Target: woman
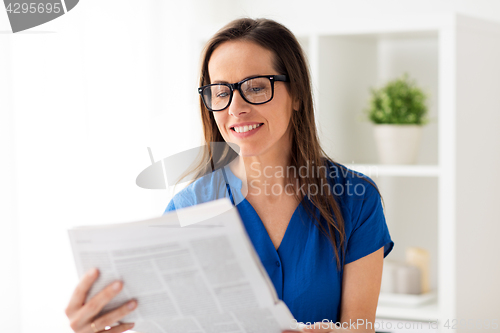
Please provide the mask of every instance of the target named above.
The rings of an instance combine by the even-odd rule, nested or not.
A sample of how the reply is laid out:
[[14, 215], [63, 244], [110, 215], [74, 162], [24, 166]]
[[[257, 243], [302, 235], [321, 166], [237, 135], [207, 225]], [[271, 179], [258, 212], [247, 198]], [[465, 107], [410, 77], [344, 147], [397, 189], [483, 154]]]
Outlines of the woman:
[[[378, 189], [369, 178], [332, 161], [321, 149], [316, 132], [309, 73], [303, 53], [294, 35], [283, 26], [271, 20], [238, 19], [221, 29], [208, 43], [203, 58], [200, 82], [201, 112], [205, 142], [210, 149], [216, 142], [234, 143], [240, 148], [238, 156], [226, 149], [221, 155], [209, 149], [197, 169], [199, 178], [175, 196], [167, 207], [166, 212], [224, 196], [230, 197], [240, 214], [250, 238], [280, 297], [287, 304], [297, 321], [314, 323], [325, 320], [347, 324], [361, 320], [373, 323], [380, 289], [383, 258], [392, 250], [393, 244], [386, 225]], [[126, 305], [100, 318], [92, 318], [120, 289], [107, 288], [84, 305], [85, 294], [96, 278], [96, 272], [83, 278], [69, 304], [67, 312], [75, 332], [96, 332], [120, 319], [131, 311]], [[113, 333], [130, 329], [124, 323], [113, 328]], [[369, 325], [358, 328], [373, 332]], [[207, 168], [216, 170], [207, 174]]]

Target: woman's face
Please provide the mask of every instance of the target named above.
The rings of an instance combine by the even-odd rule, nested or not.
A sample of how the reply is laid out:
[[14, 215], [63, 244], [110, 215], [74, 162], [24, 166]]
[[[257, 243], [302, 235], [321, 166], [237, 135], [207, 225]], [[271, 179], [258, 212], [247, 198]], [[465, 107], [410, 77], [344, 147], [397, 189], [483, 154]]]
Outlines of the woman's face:
[[[253, 105], [246, 102], [237, 90], [233, 91], [233, 96], [230, 106], [222, 111], [214, 112], [214, 117], [220, 132], [225, 141], [237, 144], [240, 148], [240, 155], [244, 157], [253, 156], [260, 156], [267, 153], [280, 155], [290, 151], [290, 130], [289, 125], [293, 104], [285, 82], [276, 81], [274, 85], [274, 96], [272, 100], [264, 104], [258, 105]], [[246, 41], [228, 41], [218, 46], [213, 53], [208, 64], [209, 75], [212, 83], [235, 83], [249, 77], [261, 75], [279, 75], [273, 67], [273, 53], [266, 49], [254, 43]], [[234, 131], [235, 126], [242, 126], [260, 125], [259, 127], [244, 133]]]

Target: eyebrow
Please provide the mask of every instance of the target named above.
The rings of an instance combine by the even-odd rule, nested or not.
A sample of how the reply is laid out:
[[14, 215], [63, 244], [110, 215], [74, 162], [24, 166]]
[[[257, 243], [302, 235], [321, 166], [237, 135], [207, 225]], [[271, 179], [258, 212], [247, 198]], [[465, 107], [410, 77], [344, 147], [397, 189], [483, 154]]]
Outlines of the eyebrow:
[[[253, 75], [250, 75], [236, 82], [240, 82], [246, 79], [258, 76], [264, 75], [266, 74], [257, 74]], [[221, 80], [217, 80], [210, 83], [214, 84], [221, 83], [225, 84], [229, 84], [229, 82], [227, 81]]]

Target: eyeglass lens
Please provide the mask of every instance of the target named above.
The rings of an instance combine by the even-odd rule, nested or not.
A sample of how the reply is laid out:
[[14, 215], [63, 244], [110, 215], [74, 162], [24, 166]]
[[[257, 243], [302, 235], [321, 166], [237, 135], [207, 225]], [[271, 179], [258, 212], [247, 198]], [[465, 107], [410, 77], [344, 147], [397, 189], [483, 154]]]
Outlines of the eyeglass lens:
[[[258, 104], [268, 102], [272, 97], [272, 88], [270, 78], [253, 78], [242, 83], [239, 90], [247, 102]], [[216, 110], [221, 110], [225, 108], [229, 105], [231, 98], [231, 90], [229, 86], [222, 84], [217, 84], [205, 88], [202, 95], [205, 103], [209, 109]]]

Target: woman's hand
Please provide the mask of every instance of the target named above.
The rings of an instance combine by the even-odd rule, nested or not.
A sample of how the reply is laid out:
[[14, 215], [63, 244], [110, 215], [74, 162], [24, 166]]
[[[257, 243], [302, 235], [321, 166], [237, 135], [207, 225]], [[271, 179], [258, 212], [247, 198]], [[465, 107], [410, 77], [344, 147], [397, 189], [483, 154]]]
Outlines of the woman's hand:
[[122, 281], [116, 281], [106, 287], [100, 292], [93, 297], [86, 303], [84, 303], [88, 292], [98, 276], [98, 270], [94, 268], [88, 271], [84, 276], [75, 289], [65, 312], [70, 322], [70, 326], [75, 333], [96, 333], [102, 331], [109, 333], [119, 333], [130, 329], [135, 325], [132, 323], [125, 323], [114, 326], [108, 330], [104, 330], [106, 326], [110, 326], [117, 322], [136, 308], [138, 303], [133, 299], [118, 308], [97, 318], [95, 317], [111, 299], [120, 293], [123, 285]]

